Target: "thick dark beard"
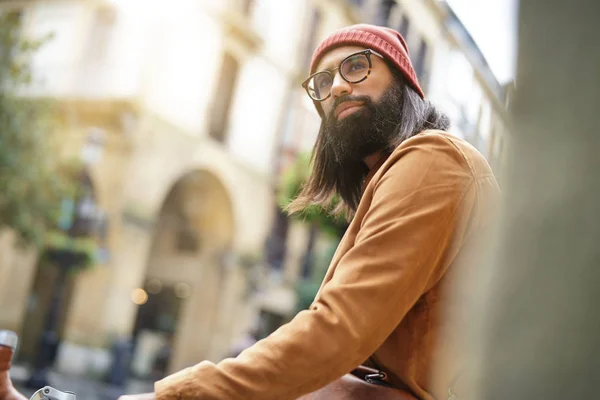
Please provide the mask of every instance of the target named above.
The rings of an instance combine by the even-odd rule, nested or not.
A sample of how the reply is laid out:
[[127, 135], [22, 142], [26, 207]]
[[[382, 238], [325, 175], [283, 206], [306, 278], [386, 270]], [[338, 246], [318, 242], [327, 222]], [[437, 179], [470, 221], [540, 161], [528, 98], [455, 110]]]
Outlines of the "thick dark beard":
[[[344, 165], [348, 163], [361, 162], [368, 156], [378, 151], [386, 151], [396, 136], [401, 119], [402, 101], [402, 89], [395, 81], [382, 95], [381, 99], [375, 103], [367, 96], [347, 96], [337, 99], [330, 114], [324, 122], [324, 138], [327, 143], [327, 147], [332, 151], [337, 163]], [[339, 121], [334, 115], [335, 107], [347, 101], [356, 101], [364, 103], [360, 109]]]
[[[379, 151], [385, 155], [392, 151], [401, 121], [402, 103], [402, 91], [400, 83], [393, 82], [378, 102], [374, 103], [369, 96], [347, 96], [339, 98], [334, 104], [332, 111], [327, 119], [323, 121], [319, 135], [322, 141], [320, 152], [314, 155], [321, 160], [317, 163], [322, 166], [320, 181], [325, 188], [335, 190], [346, 203], [357, 205], [362, 194], [362, 184], [369, 170], [363, 161], [366, 157]], [[335, 107], [345, 101], [359, 101], [364, 103], [361, 109], [338, 121], [333, 114]]]

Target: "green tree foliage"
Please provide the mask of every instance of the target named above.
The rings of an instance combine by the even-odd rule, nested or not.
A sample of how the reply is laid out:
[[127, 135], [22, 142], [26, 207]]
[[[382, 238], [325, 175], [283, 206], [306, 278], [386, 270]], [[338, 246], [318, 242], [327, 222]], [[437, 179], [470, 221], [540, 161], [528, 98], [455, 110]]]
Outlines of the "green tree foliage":
[[[279, 204], [282, 208], [288, 205], [299, 193], [304, 183], [310, 175], [311, 170], [310, 155], [306, 154], [300, 154], [292, 165], [283, 175], [278, 197]], [[335, 196], [331, 204], [327, 209], [314, 205], [310, 206], [303, 212], [295, 214], [291, 217], [311, 223], [317, 224], [321, 230], [336, 237], [342, 233], [347, 223], [342, 216], [338, 217], [332, 215], [329, 211], [334, 209], [338, 202], [338, 198]]]
[[[296, 284], [296, 311], [307, 309], [312, 302], [324, 277], [329, 264], [337, 247], [337, 242], [322, 254], [315, 254], [314, 241], [309, 240], [305, 250], [304, 261], [311, 263], [310, 275]], [[339, 201], [339, 197], [334, 197], [331, 204], [326, 209], [314, 205], [307, 208], [304, 212], [292, 215], [292, 217], [318, 227], [319, 230], [329, 234], [332, 238], [339, 239], [347, 226], [347, 222], [343, 216], [337, 217], [332, 215], [328, 210], [333, 210]], [[281, 207], [285, 207], [298, 195], [304, 183], [309, 177], [311, 170], [310, 155], [301, 153], [296, 160], [283, 175], [278, 200]], [[316, 234], [316, 229], [310, 229], [310, 234]]]
[[44, 233], [55, 226], [60, 210], [61, 200], [73, 194], [66, 178], [59, 168], [57, 152], [53, 138], [56, 126], [51, 103], [23, 95], [23, 91], [32, 81], [31, 61], [33, 55], [49, 37], [38, 40], [27, 40], [21, 33], [21, 18], [18, 12], [5, 12], [0, 15], [0, 227], [13, 229], [19, 236], [23, 243], [41, 247], [44, 243]]

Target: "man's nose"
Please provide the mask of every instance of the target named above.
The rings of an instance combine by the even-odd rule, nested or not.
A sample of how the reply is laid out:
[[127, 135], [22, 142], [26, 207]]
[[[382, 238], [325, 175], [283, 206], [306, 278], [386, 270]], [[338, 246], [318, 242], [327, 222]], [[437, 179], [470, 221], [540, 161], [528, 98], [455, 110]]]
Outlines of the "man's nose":
[[352, 94], [352, 87], [350, 83], [343, 79], [339, 71], [336, 71], [333, 80], [331, 90], [331, 95], [333, 99], [339, 98], [344, 95]]

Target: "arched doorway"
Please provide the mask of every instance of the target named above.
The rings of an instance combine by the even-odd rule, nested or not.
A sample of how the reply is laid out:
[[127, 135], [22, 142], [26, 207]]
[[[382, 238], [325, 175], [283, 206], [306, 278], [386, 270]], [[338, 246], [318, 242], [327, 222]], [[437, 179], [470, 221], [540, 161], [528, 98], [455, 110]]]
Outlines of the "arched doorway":
[[155, 228], [143, 285], [133, 293], [133, 299], [139, 306], [133, 330], [135, 347], [132, 368], [133, 374], [141, 378], [158, 379], [172, 369], [190, 364], [190, 360], [199, 360], [209, 357], [208, 349], [213, 347], [214, 337], [220, 330], [221, 306], [226, 295], [224, 288], [227, 283], [227, 257], [231, 250], [234, 231], [233, 213], [228, 193], [217, 177], [207, 171], [194, 171], [185, 175], [174, 184], [166, 197], [159, 214]]

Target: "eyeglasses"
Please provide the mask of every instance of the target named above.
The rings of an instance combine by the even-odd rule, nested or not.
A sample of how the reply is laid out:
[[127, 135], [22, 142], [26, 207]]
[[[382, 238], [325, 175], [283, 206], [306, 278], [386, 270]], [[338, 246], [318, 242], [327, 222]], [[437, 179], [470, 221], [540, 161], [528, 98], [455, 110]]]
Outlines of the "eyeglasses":
[[340, 63], [339, 67], [329, 70], [320, 71], [313, 74], [304, 81], [302, 85], [311, 99], [318, 102], [323, 101], [330, 97], [336, 70], [339, 70], [341, 76], [346, 82], [354, 84], [364, 81], [370, 75], [372, 67], [371, 54], [384, 58], [381, 54], [369, 49], [352, 54], [347, 57]]

